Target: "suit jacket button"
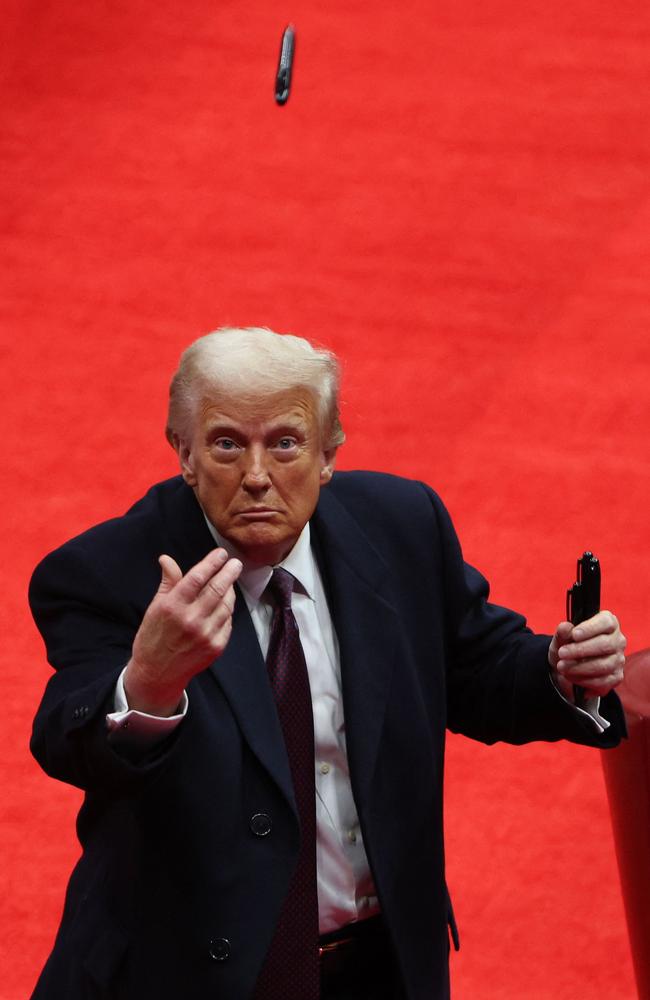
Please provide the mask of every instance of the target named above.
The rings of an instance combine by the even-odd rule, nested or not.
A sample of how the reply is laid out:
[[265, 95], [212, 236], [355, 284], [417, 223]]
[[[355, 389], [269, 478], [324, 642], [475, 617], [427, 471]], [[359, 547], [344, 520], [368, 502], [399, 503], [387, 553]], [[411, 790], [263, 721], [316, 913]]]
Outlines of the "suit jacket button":
[[267, 836], [270, 832], [272, 828], [272, 821], [270, 816], [265, 813], [257, 813], [252, 816], [250, 820], [250, 829], [256, 836], [261, 837]]
[[78, 707], [73, 710], [72, 717], [75, 720], [79, 718], [80, 716], [80, 710]]
[[212, 940], [210, 943], [209, 953], [212, 959], [219, 962], [227, 960], [229, 958], [231, 951], [231, 946], [229, 940], [224, 938], [218, 938]]

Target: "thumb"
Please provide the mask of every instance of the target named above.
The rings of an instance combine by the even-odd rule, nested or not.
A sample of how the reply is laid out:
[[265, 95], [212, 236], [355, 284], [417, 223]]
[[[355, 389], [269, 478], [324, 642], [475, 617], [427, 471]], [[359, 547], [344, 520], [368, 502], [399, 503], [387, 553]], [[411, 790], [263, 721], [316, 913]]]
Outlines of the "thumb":
[[159, 556], [159, 562], [162, 572], [162, 576], [158, 591], [159, 594], [168, 593], [182, 578], [182, 571], [174, 559], [166, 554]]
[[554, 671], [558, 662], [558, 649], [570, 641], [573, 628], [571, 623], [564, 621], [558, 625], [549, 647], [548, 656], [549, 663]]

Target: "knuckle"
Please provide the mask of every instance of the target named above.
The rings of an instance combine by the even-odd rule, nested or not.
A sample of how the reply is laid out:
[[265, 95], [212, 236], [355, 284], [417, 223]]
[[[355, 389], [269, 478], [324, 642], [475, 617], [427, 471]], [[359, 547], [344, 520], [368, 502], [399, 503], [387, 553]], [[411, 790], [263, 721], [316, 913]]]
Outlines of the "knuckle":
[[163, 626], [176, 626], [180, 621], [182, 624], [182, 617], [177, 606], [173, 601], [167, 600], [162, 600], [157, 609], [161, 622]]
[[199, 568], [195, 566], [190, 569], [187, 574], [186, 578], [194, 587], [199, 588], [201, 587], [204, 581], [204, 577]]
[[170, 620], [173, 618], [175, 613], [173, 605], [162, 596], [156, 603], [156, 609], [158, 613], [163, 620]]
[[226, 589], [222, 584], [212, 579], [208, 583], [208, 588], [214, 593], [217, 598], [221, 601], [223, 600], [226, 594]]
[[186, 633], [191, 641], [197, 644], [202, 644], [205, 640], [206, 637], [205, 632], [205, 628], [202, 622], [199, 620], [193, 619], [195, 620], [188, 621], [186, 625]]
[[227, 646], [232, 630], [232, 622], [229, 617], [215, 631], [211, 638], [211, 648], [212, 654], [216, 657], [220, 656]]

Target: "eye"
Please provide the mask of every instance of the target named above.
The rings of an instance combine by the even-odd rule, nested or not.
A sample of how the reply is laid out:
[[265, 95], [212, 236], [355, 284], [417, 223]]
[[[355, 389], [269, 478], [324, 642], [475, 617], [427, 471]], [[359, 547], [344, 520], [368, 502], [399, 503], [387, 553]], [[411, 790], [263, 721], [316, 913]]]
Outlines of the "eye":
[[276, 446], [281, 450], [288, 450], [295, 446], [297, 442], [295, 438], [286, 436], [279, 439]]
[[238, 447], [237, 443], [232, 439], [225, 437], [219, 437], [213, 443], [214, 447], [221, 451], [230, 452], [236, 451]]

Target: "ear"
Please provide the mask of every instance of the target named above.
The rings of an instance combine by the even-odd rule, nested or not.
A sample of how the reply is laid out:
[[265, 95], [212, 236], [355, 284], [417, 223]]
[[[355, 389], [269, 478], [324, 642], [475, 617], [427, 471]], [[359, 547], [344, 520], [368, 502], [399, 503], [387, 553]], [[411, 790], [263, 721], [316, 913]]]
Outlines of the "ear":
[[322, 457], [320, 475], [320, 485], [323, 486], [330, 482], [333, 474], [336, 460], [337, 448], [335, 447], [322, 452]]
[[185, 481], [189, 486], [194, 487], [197, 482], [192, 453], [190, 445], [176, 434], [173, 434], [172, 440], [173, 446], [178, 455], [182, 475]]

